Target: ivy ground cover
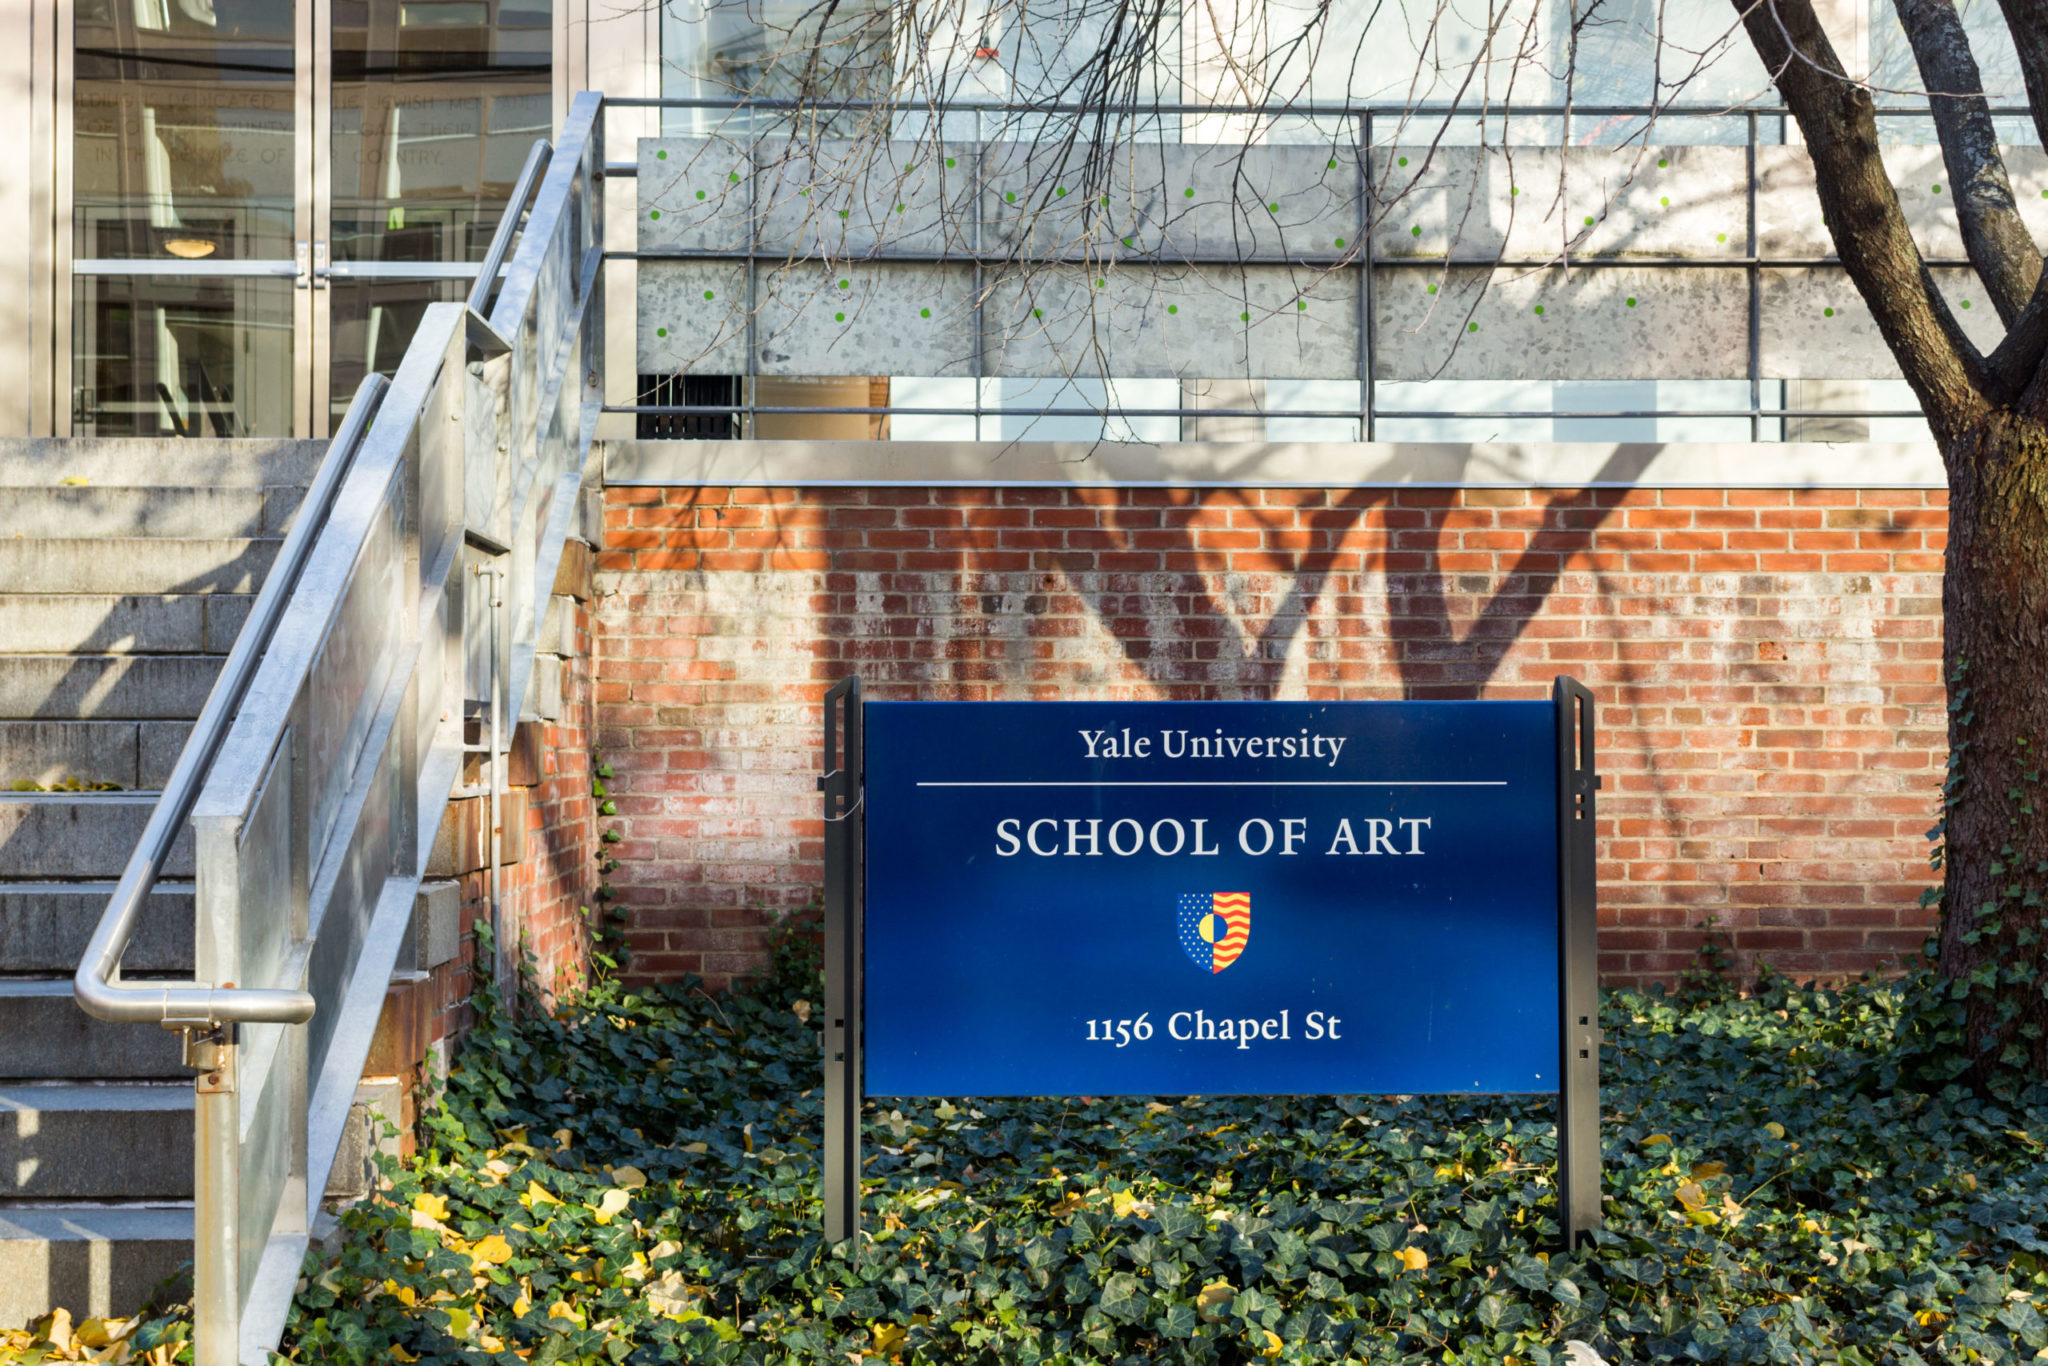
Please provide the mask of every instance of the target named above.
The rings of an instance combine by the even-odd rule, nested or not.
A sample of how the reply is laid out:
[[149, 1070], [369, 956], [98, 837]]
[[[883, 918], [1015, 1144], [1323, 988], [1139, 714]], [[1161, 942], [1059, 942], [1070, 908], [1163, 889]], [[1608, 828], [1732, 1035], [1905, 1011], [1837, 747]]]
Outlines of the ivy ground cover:
[[554, 1014], [513, 1020], [489, 1010], [429, 1119], [422, 1155], [347, 1217], [340, 1242], [310, 1258], [284, 1351], [305, 1362], [753, 1363], [1563, 1362], [1574, 1339], [1614, 1361], [2005, 1362], [2046, 1355], [2048, 1094], [2016, 1081], [1975, 1097], [1942, 1081], [1950, 1008], [1928, 976], [1822, 992], [1768, 979], [1753, 994], [1609, 995], [1603, 1007], [1605, 1229], [1590, 1248], [1558, 1247], [1550, 1102], [1423, 1098], [961, 1100], [873, 1104], [866, 1119], [866, 1243], [859, 1252], [822, 1244], [817, 1197], [821, 1117], [815, 965], [785, 950], [773, 975], [716, 999], [687, 984], [634, 993], [605, 988]]

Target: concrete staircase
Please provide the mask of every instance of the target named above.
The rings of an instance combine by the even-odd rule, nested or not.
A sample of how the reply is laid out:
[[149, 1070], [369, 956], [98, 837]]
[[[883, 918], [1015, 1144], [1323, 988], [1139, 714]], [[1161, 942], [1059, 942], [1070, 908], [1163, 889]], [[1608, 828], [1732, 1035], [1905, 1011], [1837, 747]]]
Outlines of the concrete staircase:
[[[92, 1021], [72, 1001], [70, 977], [324, 450], [324, 442], [197, 440], [0, 440], [0, 1328], [18, 1326], [62, 1304], [77, 1317], [130, 1312], [191, 1259], [192, 1074], [180, 1065], [178, 1038], [165, 1030]], [[128, 978], [192, 973], [192, 859], [189, 835], [160, 882], [124, 963]], [[18, 786], [58, 787], [69, 779], [118, 791], [19, 791]]]

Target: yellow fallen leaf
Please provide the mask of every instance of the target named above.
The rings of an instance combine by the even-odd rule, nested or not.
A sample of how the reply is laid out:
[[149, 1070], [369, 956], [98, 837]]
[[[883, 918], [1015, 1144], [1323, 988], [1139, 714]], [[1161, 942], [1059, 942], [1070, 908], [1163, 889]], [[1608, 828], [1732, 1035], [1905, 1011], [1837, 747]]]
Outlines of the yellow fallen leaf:
[[1701, 1210], [1705, 1203], [1705, 1194], [1699, 1185], [1688, 1182], [1677, 1187], [1673, 1196], [1689, 1213]]
[[37, 1338], [47, 1340], [55, 1350], [66, 1351], [70, 1349], [72, 1343], [73, 1323], [69, 1310], [59, 1307], [33, 1324], [31, 1330]]
[[622, 1189], [613, 1189], [605, 1192], [595, 1210], [596, 1223], [607, 1226], [613, 1219], [627, 1208], [631, 1200], [631, 1193]]
[[1802, 1220], [1800, 1226], [1801, 1231], [1811, 1234], [1819, 1234], [1822, 1230], [1821, 1225], [1812, 1219], [1808, 1218]]
[[1261, 1329], [1262, 1341], [1257, 1343], [1262, 1356], [1269, 1357], [1277, 1357], [1282, 1352], [1284, 1344], [1277, 1334], [1271, 1331]]
[[1064, 1217], [1085, 1205], [1085, 1196], [1079, 1192], [1069, 1192], [1047, 1212], [1053, 1217]]
[[446, 1221], [449, 1213], [445, 1196], [424, 1192], [414, 1197], [411, 1208], [437, 1222]]
[[402, 1345], [394, 1343], [387, 1349], [392, 1358], [402, 1363], [414, 1363], [420, 1360], [417, 1356], [408, 1352]]
[[1409, 1246], [1397, 1250], [1395, 1254], [1396, 1259], [1405, 1270], [1414, 1271], [1422, 1271], [1427, 1269], [1429, 1263], [1426, 1253], [1420, 1248]]
[[1148, 1114], [1159, 1115], [1169, 1114], [1173, 1112], [1173, 1107], [1155, 1101], [1147, 1103], [1145, 1109]]
[[88, 486], [89, 478], [82, 476], [68, 476], [61, 478], [58, 482], [60, 486], [75, 487]]
[[552, 1137], [556, 1140], [559, 1150], [567, 1151], [572, 1147], [573, 1136], [570, 1130], [564, 1128], [553, 1131]]
[[1668, 1134], [1660, 1133], [1654, 1133], [1641, 1140], [1641, 1144], [1644, 1148], [1660, 1145], [1667, 1145], [1672, 1143], [1672, 1139]]
[[620, 1166], [612, 1170], [612, 1179], [617, 1186], [628, 1191], [643, 1188], [647, 1183], [647, 1178], [641, 1170], [633, 1166]]
[[1216, 1281], [1205, 1285], [1196, 1298], [1196, 1306], [1199, 1314], [1206, 1321], [1213, 1322], [1223, 1317], [1234, 1300], [1236, 1289], [1226, 1281]]
[[558, 1300], [549, 1306], [548, 1318], [560, 1318], [580, 1325], [585, 1322], [585, 1316], [579, 1311], [565, 1301]]
[[707, 1143], [699, 1141], [684, 1145], [680, 1150], [685, 1153], [700, 1154], [705, 1154], [709, 1151]]
[[1782, 1124], [1773, 1121], [1767, 1123], [1764, 1127], [1773, 1138], [1781, 1140], [1786, 1136], [1786, 1129]]
[[1692, 1175], [1695, 1180], [1705, 1180], [1724, 1175], [1725, 1167], [1721, 1162], [1705, 1162], [1695, 1165], [1692, 1171]]
[[466, 1339], [470, 1334], [474, 1321], [469, 1311], [458, 1307], [446, 1307], [442, 1311], [447, 1317], [449, 1333], [457, 1338]]
[[888, 1323], [877, 1323], [871, 1328], [877, 1352], [886, 1355], [893, 1355], [899, 1351], [907, 1338], [907, 1329], [899, 1325]]
[[1689, 1221], [1696, 1226], [1711, 1227], [1719, 1224], [1719, 1218], [1715, 1211], [1700, 1209], [1698, 1210], [1688, 1210], [1685, 1217]]
[[501, 1265], [510, 1260], [513, 1252], [503, 1234], [493, 1233], [478, 1241], [471, 1250], [473, 1269], [482, 1265]]
[[671, 1318], [693, 1311], [701, 1301], [690, 1292], [682, 1275], [673, 1270], [663, 1274], [657, 1281], [647, 1287], [644, 1296], [647, 1305], [654, 1312]]
[[532, 1303], [529, 1290], [522, 1288], [522, 1292], [511, 1307], [515, 1320], [522, 1317], [530, 1311]]
[[535, 1181], [530, 1180], [527, 1190], [520, 1198], [520, 1203], [530, 1209], [537, 1209], [544, 1204], [561, 1204], [560, 1200], [549, 1193]]

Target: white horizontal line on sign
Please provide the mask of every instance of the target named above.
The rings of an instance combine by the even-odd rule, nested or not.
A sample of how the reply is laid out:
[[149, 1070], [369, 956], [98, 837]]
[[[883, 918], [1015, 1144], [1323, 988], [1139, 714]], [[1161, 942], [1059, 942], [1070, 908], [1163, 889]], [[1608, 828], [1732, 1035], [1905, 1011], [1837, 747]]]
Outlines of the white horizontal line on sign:
[[919, 787], [950, 788], [1014, 787], [1037, 788], [1092, 787], [1352, 787], [1375, 786], [1460, 787], [1496, 787], [1508, 785], [1504, 780], [1468, 781], [1378, 780], [1294, 780], [1248, 781], [1219, 780], [1215, 781], [921, 781], [914, 784]]

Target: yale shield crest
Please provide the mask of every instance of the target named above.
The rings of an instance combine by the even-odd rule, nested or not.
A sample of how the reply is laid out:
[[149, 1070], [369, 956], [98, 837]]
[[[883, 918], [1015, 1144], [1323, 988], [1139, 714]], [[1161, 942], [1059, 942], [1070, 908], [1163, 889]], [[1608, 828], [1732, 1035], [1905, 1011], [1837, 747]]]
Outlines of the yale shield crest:
[[1176, 923], [1177, 936], [1184, 950], [1197, 967], [1208, 973], [1221, 973], [1241, 956], [1249, 938], [1250, 898], [1248, 893], [1188, 893], [1178, 897]]

